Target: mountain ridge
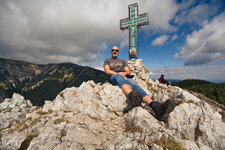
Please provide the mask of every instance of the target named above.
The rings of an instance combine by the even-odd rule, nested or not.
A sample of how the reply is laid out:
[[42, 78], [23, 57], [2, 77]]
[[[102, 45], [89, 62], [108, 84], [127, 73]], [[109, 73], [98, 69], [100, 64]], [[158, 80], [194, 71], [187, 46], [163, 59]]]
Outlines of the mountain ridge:
[[[87, 66], [82, 66], [75, 64], [67, 62], [57, 64], [57, 63], [46, 64], [46, 65], [41, 64], [41, 65], [31, 63], [23, 62], [25, 61], [6, 59], [0, 58], [0, 89], [1, 93], [0, 98], [2, 100], [7, 97], [11, 97], [14, 92], [20, 93], [28, 99], [32, 99], [32, 103], [36, 105], [43, 105], [45, 99], [53, 100], [57, 94], [59, 92], [65, 88], [69, 86], [74, 86], [78, 87], [80, 85], [85, 81], [92, 80], [96, 82], [105, 82], [108, 78], [103, 71], [98, 70]], [[51, 91], [46, 92], [46, 89], [51, 90]], [[76, 82], [73, 82], [75, 78]], [[46, 95], [43, 97], [41, 96]]]

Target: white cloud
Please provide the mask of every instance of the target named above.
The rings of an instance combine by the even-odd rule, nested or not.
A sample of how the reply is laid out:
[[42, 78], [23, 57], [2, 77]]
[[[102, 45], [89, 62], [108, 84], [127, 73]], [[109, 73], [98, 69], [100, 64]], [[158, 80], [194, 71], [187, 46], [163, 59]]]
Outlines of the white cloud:
[[155, 39], [151, 42], [151, 45], [156, 46], [162, 45], [168, 40], [168, 36], [167, 35], [164, 35], [160, 36]]
[[185, 59], [185, 65], [189, 65], [204, 64], [216, 62], [225, 60], [225, 45], [224, 41], [225, 37], [225, 12], [219, 16], [215, 17], [213, 20], [208, 23], [207, 23], [199, 30], [194, 32], [186, 37], [186, 41], [184, 46], [179, 53], [176, 54], [175, 57]]
[[[180, 25], [185, 23], [189, 23], [191, 24], [196, 23], [194, 24], [200, 25], [204, 24], [208, 19], [216, 14], [218, 10], [219, 6], [219, 4], [211, 2], [210, 4], [203, 4], [197, 5], [194, 7], [190, 9], [185, 9], [183, 4], [182, 3], [179, 7], [183, 8], [179, 14], [175, 17], [175, 23], [180, 24]], [[190, 2], [186, 7], [190, 7], [190, 3], [191, 4]], [[194, 2], [191, 3], [194, 4]]]
[[[212, 81], [216, 81], [221, 80], [225, 81], [225, 75], [224, 77], [225, 71], [225, 65], [204, 65], [202, 66], [193, 66], [175, 67], [167, 67], [167, 69], [166, 70], [162, 68], [149, 68], [149, 70], [151, 70], [150, 78], [154, 79], [158, 79], [162, 73], [163, 74], [164, 74], [166, 79], [178, 79], [182, 80], [187, 79], [199, 79]], [[220, 69], [220, 71], [218, 71], [218, 66]]]
[[178, 37], [178, 35], [176, 34], [172, 36], [171, 41], [173, 41], [177, 39]]
[[[33, 0], [9, 0], [11, 1], [3, 0], [0, 3], [0, 49], [1, 57], [16, 59], [38, 63], [45, 63], [69, 61], [74, 63], [87, 64], [96, 61], [109, 44], [119, 43], [127, 38], [128, 34], [128, 30], [121, 34], [119, 27], [119, 20], [128, 17], [128, 5], [137, 1], [131, 0], [116, 0], [110, 1], [100, 0], [96, 1], [90, 0], [38, 0], [39, 1]], [[168, 23], [174, 16], [177, 10], [177, 6], [174, 0], [154, 0], [148, 1], [144, 0], [139, 2], [139, 13], [143, 13], [148, 12], [150, 17], [150, 25], [142, 28], [150, 28], [154, 31], [170, 31], [175, 28]]]
[[187, 0], [185, 1], [184, 1], [178, 4], [179, 9], [178, 10], [178, 11], [182, 11], [187, 9], [191, 7], [196, 1], [197, 0]]
[[144, 11], [142, 12], [149, 12], [150, 24], [153, 30], [152, 30], [153, 32], [162, 31], [173, 31], [177, 29], [169, 23], [170, 20], [175, 16], [177, 11], [179, 7], [178, 6], [174, 0], [145, 0], [142, 6]]
[[126, 47], [129, 47], [129, 42], [128, 38], [124, 40], [120, 43], [119, 49], [122, 49]]

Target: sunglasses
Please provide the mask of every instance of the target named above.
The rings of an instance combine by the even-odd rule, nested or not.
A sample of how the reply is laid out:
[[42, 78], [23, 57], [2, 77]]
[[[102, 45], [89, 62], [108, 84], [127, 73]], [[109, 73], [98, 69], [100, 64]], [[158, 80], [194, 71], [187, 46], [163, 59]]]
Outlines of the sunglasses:
[[119, 50], [116, 50], [112, 49], [112, 53], [114, 51], [119, 52]]

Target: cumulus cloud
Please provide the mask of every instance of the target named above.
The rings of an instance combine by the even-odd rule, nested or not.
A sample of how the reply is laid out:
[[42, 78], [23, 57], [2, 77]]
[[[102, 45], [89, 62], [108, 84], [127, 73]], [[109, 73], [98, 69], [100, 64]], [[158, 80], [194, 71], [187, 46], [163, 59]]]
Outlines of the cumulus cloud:
[[[45, 63], [70, 61], [70, 62], [82, 64], [89, 64], [97, 60], [103, 51], [111, 44], [125, 41], [128, 35], [128, 31], [121, 33], [119, 26], [119, 20], [128, 17], [128, 5], [137, 1], [123, 0], [124, 1], [118, 0], [110, 1], [100, 0], [96, 1], [90, 0], [38, 0], [39, 1], [33, 0], [9, 0], [0, 0], [0, 49], [1, 57], [16, 59], [38, 63]], [[149, 1], [142, 1], [138, 2], [140, 7], [139, 12], [142, 13], [148, 12], [150, 17], [151, 26], [144, 27], [148, 29], [150, 28], [155, 31], [171, 31], [174, 27], [170, 25], [169, 20], [174, 17], [177, 9], [176, 3], [172, 0], [163, 0], [159, 2], [158, 0], [153, 0]], [[123, 47], [123, 42], [121, 44]]]
[[[174, 31], [177, 29], [169, 23], [171, 19], [175, 16], [179, 7], [174, 0], [145, 0], [143, 4], [142, 5], [144, 12], [146, 11], [149, 12], [150, 24], [153, 30], [152, 30], [153, 32], [164, 31]], [[138, 2], [139, 4], [139, 1]]]
[[164, 35], [160, 36], [153, 40], [151, 43], [152, 46], [157, 46], [162, 45], [168, 40], [168, 36], [167, 35]]
[[[92, 1], [87, 1], [91, 7], [87, 7], [79, 1], [65, 1], [57, 0], [43, 1], [45, 0], [37, 1], [27, 1], [22, 1], [6, 2], [0, 7], [1, 15], [0, 32], [1, 46], [5, 46], [3, 50], [1, 47], [1, 51], [5, 51], [5, 57], [15, 58], [39, 63], [58, 62], [70, 61], [77, 63], [84, 63], [96, 59], [98, 54], [102, 52], [107, 47], [106, 42], [118, 40], [119, 29], [117, 30], [115, 26], [111, 25], [110, 20], [112, 16], [107, 9], [107, 7], [117, 7], [113, 4], [106, 4], [102, 3], [98, 5], [92, 5]], [[104, 11], [109, 14], [109, 18], [104, 18], [100, 15], [101, 11]], [[88, 9], [89, 9], [96, 13], [91, 13]], [[112, 32], [108, 29], [115, 30]], [[105, 24], [101, 23], [105, 20]], [[104, 9], [100, 11], [100, 8]]]
[[224, 42], [225, 36], [225, 12], [222, 13], [222, 14], [216, 17], [211, 21], [207, 23], [199, 30], [194, 32], [186, 37], [186, 41], [184, 45], [179, 53], [175, 54], [175, 57], [185, 59], [185, 65], [189, 65], [204, 64], [216, 62], [225, 60], [225, 46]]
[[[166, 70], [162, 68], [149, 68], [150, 72], [151, 70], [150, 77], [150, 78], [154, 79], [158, 79], [162, 73], [163, 74], [164, 74], [166, 79], [178, 79], [182, 80], [187, 79], [199, 79], [213, 81], [225, 81], [225, 75], [224, 77], [225, 71], [225, 65], [205, 65], [201, 66], [190, 66], [172, 67], [167, 67], [167, 69]], [[218, 66], [220, 69], [220, 71], [218, 71]]]
[[190, 7], [194, 4], [196, 4], [192, 1], [190, 1], [191, 3], [184, 2], [184, 4], [182, 3], [178, 6], [182, 9], [178, 9], [181, 10], [176, 17], [175, 16], [174, 22], [180, 25], [185, 23], [201, 25], [205, 23], [209, 18], [213, 16], [217, 13], [220, 6], [220, 4], [216, 2], [211, 1], [207, 4], [200, 4], [195, 6], [191, 8], [188, 7]]

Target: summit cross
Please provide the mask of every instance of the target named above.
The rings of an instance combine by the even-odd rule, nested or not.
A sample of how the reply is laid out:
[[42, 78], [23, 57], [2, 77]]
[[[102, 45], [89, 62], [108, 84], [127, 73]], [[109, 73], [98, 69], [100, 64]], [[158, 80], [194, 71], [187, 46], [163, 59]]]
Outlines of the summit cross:
[[129, 11], [129, 17], [124, 19], [121, 19], [120, 22], [120, 29], [122, 30], [129, 29], [129, 59], [136, 58], [138, 58], [139, 53], [138, 48], [138, 30], [140, 26], [144, 25], [148, 25], [149, 23], [149, 18], [148, 13], [144, 13], [139, 15], [138, 9], [138, 5], [139, 4], [135, 3], [128, 6]]

